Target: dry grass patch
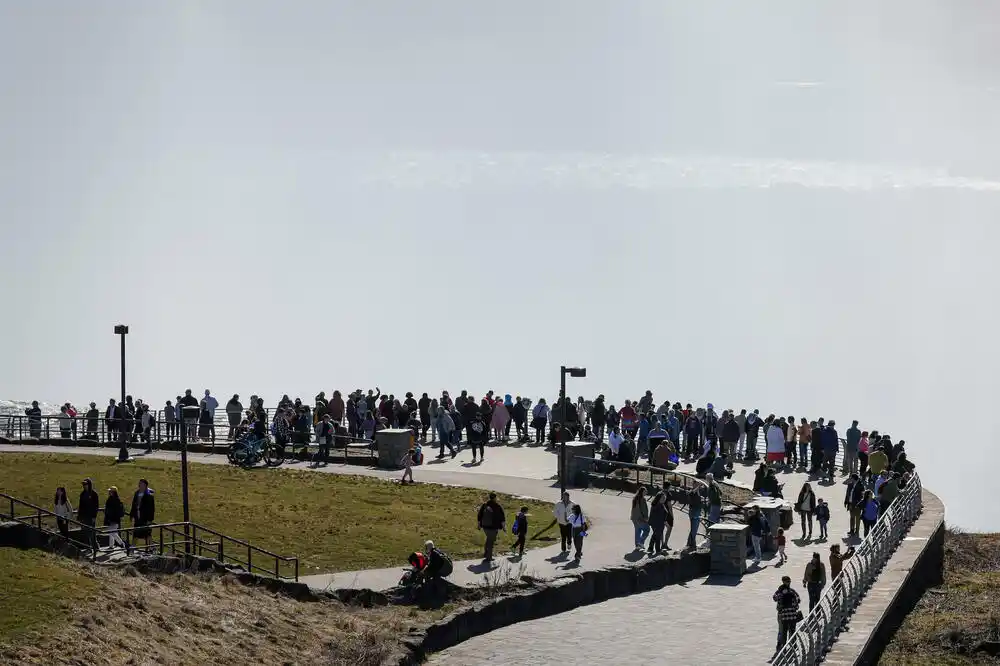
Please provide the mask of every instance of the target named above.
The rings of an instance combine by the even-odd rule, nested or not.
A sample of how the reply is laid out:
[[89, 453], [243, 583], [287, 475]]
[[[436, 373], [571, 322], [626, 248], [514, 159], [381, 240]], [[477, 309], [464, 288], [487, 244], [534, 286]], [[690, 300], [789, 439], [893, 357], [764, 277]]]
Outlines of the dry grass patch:
[[[22, 625], [17, 633], [0, 642], [0, 663], [37, 665], [72, 664], [115, 666], [122, 664], [330, 664], [358, 666], [377, 665], [392, 654], [412, 626], [422, 626], [438, 618], [443, 612], [426, 613], [410, 607], [352, 608], [335, 601], [302, 602], [239, 584], [234, 578], [205, 575], [140, 576], [133, 572], [107, 569], [28, 551], [20, 565], [59, 572], [59, 583], [63, 592], [58, 603], [31, 627]], [[3, 615], [24, 613], [24, 604], [4, 605]], [[0, 579], [5, 581], [9, 575], [5, 570]]]
[[904, 622], [883, 655], [880, 663], [884, 665], [917, 666], [956, 666], [972, 664], [1000, 664], [1000, 658], [974, 650], [985, 641], [1000, 641], [1000, 534], [968, 534], [950, 529], [946, 535], [944, 584], [927, 592]]
[[[405, 486], [373, 478], [292, 470], [287, 468], [246, 470], [231, 466], [192, 463], [188, 469], [192, 521], [283, 555], [300, 557], [300, 574], [386, 567], [405, 564], [405, 556], [431, 538], [457, 560], [481, 556], [484, 536], [476, 527], [476, 512], [486, 495], [485, 491], [421, 483]], [[83, 478], [92, 477], [103, 499], [107, 487], [116, 484], [127, 505], [139, 478], [145, 476], [156, 493], [158, 523], [182, 520], [180, 466], [172, 461], [144, 460], [117, 466], [106, 458], [67, 454], [5, 454], [0, 455], [0, 491], [50, 509], [56, 486], [65, 486], [75, 507]], [[551, 520], [551, 505], [499, 495], [499, 500], [509, 514], [509, 523], [520, 505], [527, 505], [535, 517], [529, 537]], [[527, 548], [551, 545], [551, 537], [542, 540], [528, 539]]]

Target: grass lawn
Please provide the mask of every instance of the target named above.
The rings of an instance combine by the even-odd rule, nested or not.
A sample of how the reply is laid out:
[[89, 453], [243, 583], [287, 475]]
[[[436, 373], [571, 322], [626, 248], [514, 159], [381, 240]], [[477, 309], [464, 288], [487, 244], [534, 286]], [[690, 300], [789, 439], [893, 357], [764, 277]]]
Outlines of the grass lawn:
[[92, 576], [85, 575], [75, 564], [69, 563], [62, 557], [40, 551], [0, 548], [0, 640], [15, 637], [35, 627], [55, 622], [72, 612], [72, 608], [77, 601], [86, 599], [97, 592], [99, 585]]
[[394, 606], [369, 608], [348, 607], [335, 601], [301, 602], [257, 588], [241, 585], [231, 576], [187, 574], [141, 576], [127, 570], [109, 569], [41, 552], [0, 548], [0, 663], [39, 666], [118, 666], [122, 664], [235, 665], [260, 664], [349, 664], [353, 666], [376, 666], [385, 662], [413, 627], [421, 627], [441, 617], [444, 611], [422, 611], [413, 607]]
[[946, 534], [944, 585], [928, 590], [905, 620], [883, 654], [880, 663], [884, 666], [958, 666], [977, 664], [1000, 664], [1000, 656], [993, 656], [975, 650], [985, 642], [1000, 641], [1000, 534], [972, 534], [950, 531]]
[[[405, 565], [405, 557], [429, 538], [458, 560], [481, 556], [483, 535], [476, 527], [476, 512], [486, 495], [485, 491], [428, 484], [405, 486], [372, 478], [280, 469], [244, 470], [233, 466], [189, 464], [189, 484], [192, 521], [283, 555], [300, 557], [300, 575]], [[94, 456], [63, 454], [0, 454], [0, 491], [46, 508], [51, 508], [56, 486], [65, 486], [75, 509], [84, 477], [92, 477], [103, 504], [108, 486], [116, 485], [127, 509], [140, 476], [148, 479], [156, 497], [157, 523], [182, 520], [180, 465], [171, 461], [143, 460], [120, 466]], [[531, 533], [551, 522], [551, 505], [499, 495], [499, 500], [508, 514], [508, 529], [518, 508], [525, 504], [533, 516]], [[528, 540], [527, 548], [551, 545], [549, 540]]]

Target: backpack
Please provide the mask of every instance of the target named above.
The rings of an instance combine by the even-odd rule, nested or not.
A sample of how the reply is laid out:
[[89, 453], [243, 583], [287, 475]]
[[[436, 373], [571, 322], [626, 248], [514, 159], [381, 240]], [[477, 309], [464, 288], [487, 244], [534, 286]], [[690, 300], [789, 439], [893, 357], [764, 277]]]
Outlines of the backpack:
[[453, 570], [453, 563], [451, 559], [447, 554], [440, 550], [435, 548], [434, 552], [441, 558], [442, 562], [440, 570], [438, 573], [440, 577], [446, 577], [452, 574]]

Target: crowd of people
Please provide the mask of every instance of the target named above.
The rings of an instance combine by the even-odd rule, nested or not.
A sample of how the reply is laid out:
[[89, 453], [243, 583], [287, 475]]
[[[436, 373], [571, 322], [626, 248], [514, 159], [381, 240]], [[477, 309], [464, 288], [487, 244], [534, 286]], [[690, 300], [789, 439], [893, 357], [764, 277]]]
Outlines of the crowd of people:
[[[120, 547], [130, 553], [133, 548], [132, 541], [144, 540], [146, 549], [150, 546], [151, 532], [149, 527], [155, 521], [155, 494], [144, 477], [139, 480], [127, 510], [116, 486], [112, 485], [107, 489], [102, 512], [101, 499], [91, 478], [82, 480], [82, 487], [75, 510], [65, 487], [60, 486], [55, 490], [54, 509], [58, 529], [64, 539], [70, 539], [70, 525], [79, 526], [82, 531], [83, 544], [93, 549], [98, 549], [97, 526], [98, 515], [103, 513], [103, 527], [111, 548]], [[126, 516], [132, 521], [132, 540], [121, 530]]]

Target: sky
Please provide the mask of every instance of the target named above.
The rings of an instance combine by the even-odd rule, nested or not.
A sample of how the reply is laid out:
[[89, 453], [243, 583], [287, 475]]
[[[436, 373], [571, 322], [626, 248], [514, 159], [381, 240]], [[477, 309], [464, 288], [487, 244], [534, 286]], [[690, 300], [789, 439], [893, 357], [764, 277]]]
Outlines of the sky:
[[620, 403], [650, 388], [659, 399], [837, 419], [904, 438], [927, 486], [944, 499], [949, 521], [969, 530], [1000, 530], [1000, 504], [984, 499], [999, 428], [996, 422], [1000, 267], [994, 258], [1000, 237], [1000, 11], [988, 2], [791, 2], [571, 1], [473, 3], [451, 0], [123, 2], [53, 0], [0, 3], [0, 296], [5, 306], [0, 399], [99, 402], [119, 393], [117, 322], [128, 324], [128, 391], [157, 406], [186, 388], [276, 398], [376, 386], [395, 393], [449, 390], [555, 396], [560, 364], [587, 366], [587, 379], [571, 380], [570, 392]]

